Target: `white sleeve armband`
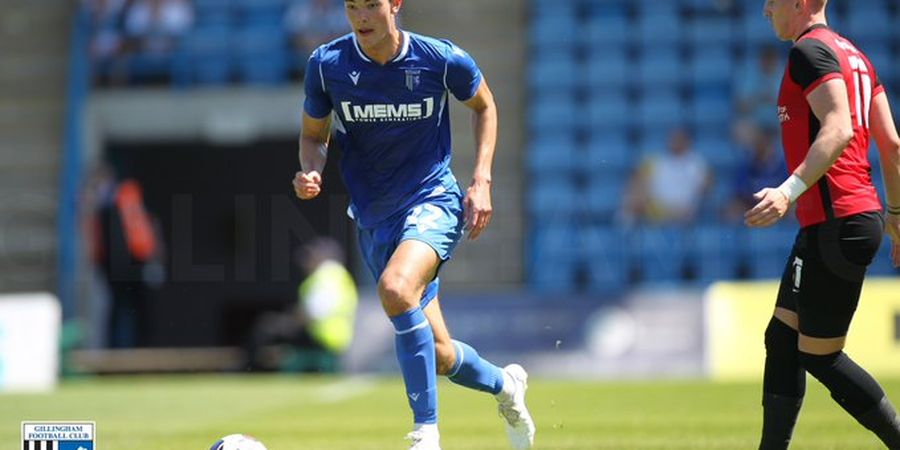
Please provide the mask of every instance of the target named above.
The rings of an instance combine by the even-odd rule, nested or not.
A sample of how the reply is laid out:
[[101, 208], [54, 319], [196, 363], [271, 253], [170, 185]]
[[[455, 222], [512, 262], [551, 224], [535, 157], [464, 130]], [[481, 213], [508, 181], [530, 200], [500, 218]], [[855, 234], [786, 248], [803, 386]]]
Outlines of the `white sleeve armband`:
[[778, 188], [788, 198], [791, 203], [794, 203], [800, 195], [804, 193], [808, 188], [804, 181], [796, 175], [793, 174], [785, 180]]

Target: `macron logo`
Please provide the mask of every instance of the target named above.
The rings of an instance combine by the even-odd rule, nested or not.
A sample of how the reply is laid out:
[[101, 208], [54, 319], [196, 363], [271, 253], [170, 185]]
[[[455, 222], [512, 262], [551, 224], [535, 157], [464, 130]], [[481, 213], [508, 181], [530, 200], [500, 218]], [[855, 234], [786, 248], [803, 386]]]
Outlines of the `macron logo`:
[[396, 104], [377, 104], [355, 105], [348, 101], [340, 102], [341, 108], [343, 113], [345, 122], [402, 122], [426, 119], [433, 115], [434, 107], [434, 98], [425, 98], [422, 103]]
[[354, 71], [348, 74], [348, 75], [352, 81], [355, 87], [358, 83], [358, 81], [361, 74], [359, 71]]
[[419, 393], [411, 393], [407, 395], [415, 402], [417, 401], [420, 395]]

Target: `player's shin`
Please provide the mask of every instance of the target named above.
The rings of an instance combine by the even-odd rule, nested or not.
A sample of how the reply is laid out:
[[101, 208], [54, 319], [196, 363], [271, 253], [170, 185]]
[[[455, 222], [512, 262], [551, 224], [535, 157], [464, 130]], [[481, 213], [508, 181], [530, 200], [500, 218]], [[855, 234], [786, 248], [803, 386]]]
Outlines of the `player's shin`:
[[395, 330], [395, 346], [398, 360], [406, 387], [407, 398], [414, 415], [415, 424], [437, 424], [437, 395], [435, 365], [435, 345], [431, 327], [420, 307], [416, 308], [399, 315], [390, 318]]
[[780, 320], [773, 317], [765, 332], [766, 355], [763, 389], [763, 403], [764, 414], [762, 435], [759, 450], [779, 450], [788, 448], [801, 406], [805, 390], [805, 372], [800, 364], [797, 348], [798, 333]]
[[877, 381], [843, 352], [839, 352], [826, 355], [814, 355], [801, 352], [801, 360], [807, 371], [828, 388], [834, 400], [864, 426], [875, 433], [889, 449], [900, 449], [900, 423], [897, 418], [896, 412]]
[[455, 362], [447, 377], [453, 382], [462, 386], [496, 395], [502, 392], [504, 384], [504, 376], [502, 370], [481, 357], [474, 348], [463, 342], [452, 340], [456, 355]]

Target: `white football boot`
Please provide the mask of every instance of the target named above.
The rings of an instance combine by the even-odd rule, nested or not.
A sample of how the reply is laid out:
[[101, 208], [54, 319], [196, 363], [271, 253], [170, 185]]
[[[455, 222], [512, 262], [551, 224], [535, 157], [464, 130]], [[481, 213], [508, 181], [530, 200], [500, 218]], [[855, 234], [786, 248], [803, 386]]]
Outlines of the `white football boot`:
[[525, 396], [527, 388], [527, 381], [528, 375], [524, 368], [517, 364], [510, 364], [503, 369], [506, 384], [510, 381], [514, 382], [511, 390], [505, 385], [502, 393], [497, 395], [499, 414], [505, 419], [507, 433], [511, 448], [518, 450], [526, 450], [532, 448], [536, 428], [525, 403]]
[[441, 450], [439, 441], [440, 437], [438, 430], [436, 426], [424, 426], [411, 432], [406, 435], [405, 439], [411, 441], [411, 445], [408, 450]]

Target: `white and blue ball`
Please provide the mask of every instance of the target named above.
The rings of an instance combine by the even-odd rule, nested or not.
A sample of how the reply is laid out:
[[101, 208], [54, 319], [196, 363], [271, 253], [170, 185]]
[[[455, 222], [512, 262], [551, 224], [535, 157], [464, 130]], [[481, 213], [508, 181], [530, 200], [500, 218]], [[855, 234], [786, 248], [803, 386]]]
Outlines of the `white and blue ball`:
[[259, 441], [251, 436], [240, 434], [231, 434], [220, 439], [211, 446], [210, 450], [267, 450], [265, 446]]

